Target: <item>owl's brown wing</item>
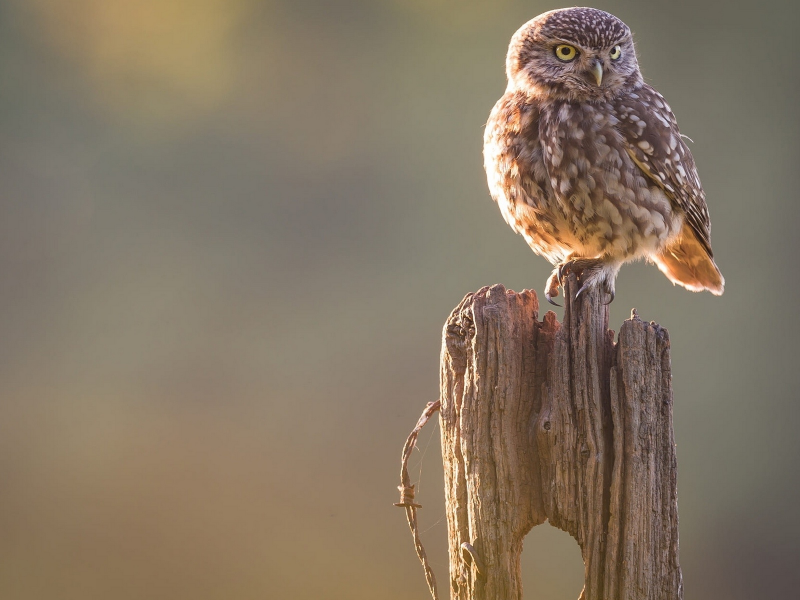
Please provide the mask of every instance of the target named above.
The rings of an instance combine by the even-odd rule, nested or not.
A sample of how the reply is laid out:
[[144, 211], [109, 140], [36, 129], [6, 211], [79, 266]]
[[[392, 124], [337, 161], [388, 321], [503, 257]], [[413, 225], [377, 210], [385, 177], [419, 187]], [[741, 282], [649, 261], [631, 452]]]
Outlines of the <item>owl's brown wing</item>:
[[628, 153], [645, 174], [660, 187], [685, 215], [686, 223], [690, 226], [709, 258], [713, 257], [710, 241], [710, 219], [704, 194], [691, 153], [681, 137], [675, 117], [663, 97], [651, 87], [645, 84], [641, 88], [615, 100], [615, 110], [620, 123], [616, 127], [626, 140]]

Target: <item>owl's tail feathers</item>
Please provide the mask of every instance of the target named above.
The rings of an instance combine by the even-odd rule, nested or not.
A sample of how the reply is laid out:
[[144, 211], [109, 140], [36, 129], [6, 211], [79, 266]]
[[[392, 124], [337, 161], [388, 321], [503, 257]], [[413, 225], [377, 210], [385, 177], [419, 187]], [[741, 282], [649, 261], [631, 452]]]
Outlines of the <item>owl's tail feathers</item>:
[[683, 286], [692, 291], [699, 292], [707, 290], [716, 295], [722, 295], [724, 288], [724, 278], [706, 249], [698, 240], [690, 226], [684, 225], [680, 236], [659, 254], [652, 257], [659, 268], [672, 282]]

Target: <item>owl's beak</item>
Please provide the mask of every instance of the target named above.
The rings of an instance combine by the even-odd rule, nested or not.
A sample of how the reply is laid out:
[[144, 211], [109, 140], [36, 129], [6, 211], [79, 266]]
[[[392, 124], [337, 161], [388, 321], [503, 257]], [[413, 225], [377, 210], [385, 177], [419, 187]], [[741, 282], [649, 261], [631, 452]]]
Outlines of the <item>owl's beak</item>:
[[603, 72], [603, 67], [602, 63], [599, 59], [595, 59], [592, 64], [592, 67], [590, 68], [590, 72], [594, 77], [598, 86], [602, 86]]

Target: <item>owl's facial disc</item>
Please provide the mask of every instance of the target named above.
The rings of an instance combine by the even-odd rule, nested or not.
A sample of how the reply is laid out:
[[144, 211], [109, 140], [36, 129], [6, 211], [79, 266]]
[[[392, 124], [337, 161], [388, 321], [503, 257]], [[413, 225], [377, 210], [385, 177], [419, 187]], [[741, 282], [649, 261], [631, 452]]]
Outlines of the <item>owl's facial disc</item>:
[[629, 28], [620, 20], [605, 12], [586, 8], [571, 8], [545, 13], [522, 26], [512, 38], [507, 59], [507, 73], [510, 87], [535, 96], [566, 99], [572, 101], [589, 101], [612, 97], [626, 89], [631, 89], [642, 83]]

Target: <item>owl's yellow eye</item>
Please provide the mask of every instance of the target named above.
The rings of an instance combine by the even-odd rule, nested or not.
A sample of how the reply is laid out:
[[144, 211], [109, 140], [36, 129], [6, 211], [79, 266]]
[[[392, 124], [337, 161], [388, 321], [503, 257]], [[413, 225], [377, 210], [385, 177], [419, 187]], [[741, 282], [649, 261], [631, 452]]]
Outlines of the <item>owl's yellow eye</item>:
[[621, 56], [621, 48], [618, 44], [612, 48], [612, 49], [609, 56], [613, 60], [618, 60]]
[[564, 44], [555, 46], [555, 54], [558, 59], [568, 62], [574, 60], [577, 55], [577, 50], [572, 46]]

